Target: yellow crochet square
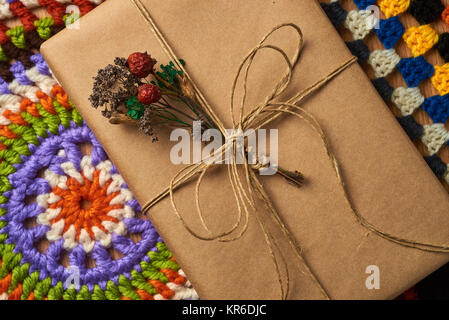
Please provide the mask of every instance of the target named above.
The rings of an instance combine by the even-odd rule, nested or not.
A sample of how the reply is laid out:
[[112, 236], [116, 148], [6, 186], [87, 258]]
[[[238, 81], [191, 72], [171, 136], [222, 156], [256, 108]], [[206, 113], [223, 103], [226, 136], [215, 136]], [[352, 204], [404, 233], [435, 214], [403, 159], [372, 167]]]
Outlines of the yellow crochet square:
[[407, 45], [411, 50], [414, 57], [417, 57], [424, 54], [432, 48], [438, 41], [439, 37], [433, 28], [429, 25], [423, 25], [421, 26], [408, 28], [404, 34], [403, 38]]
[[410, 4], [410, 0], [378, 0], [377, 3], [380, 8], [387, 18], [388, 18], [399, 15], [407, 10]]
[[435, 66], [435, 73], [433, 77], [431, 79], [432, 83], [434, 86], [438, 91], [441, 96], [448, 94], [449, 94], [449, 63], [448, 63], [441, 66]]

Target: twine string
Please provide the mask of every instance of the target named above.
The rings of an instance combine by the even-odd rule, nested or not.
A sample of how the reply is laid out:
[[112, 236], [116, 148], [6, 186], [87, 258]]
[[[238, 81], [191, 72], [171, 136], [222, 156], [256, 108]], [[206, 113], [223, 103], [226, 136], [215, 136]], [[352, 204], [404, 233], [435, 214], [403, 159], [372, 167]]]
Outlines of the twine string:
[[[227, 242], [239, 240], [245, 233], [249, 223], [250, 212], [254, 213], [262, 232], [278, 278], [282, 300], [288, 297], [290, 285], [289, 270], [286, 260], [277, 241], [269, 230], [261, 214], [266, 215], [282, 233], [305, 272], [319, 289], [325, 299], [331, 298], [305, 259], [300, 246], [289, 230], [267, 194], [255, 172], [262, 164], [249, 165], [244, 154], [237, 154], [241, 149], [237, 148], [237, 137], [227, 132], [223, 124], [174, 52], [157, 26], [149, 12], [140, 0], [130, 0], [136, 7], [148, 25], [164, 51], [180, 70], [193, 87], [195, 98], [219, 131], [226, 137], [226, 141], [216, 152], [199, 163], [189, 165], [180, 170], [171, 180], [168, 187], [142, 207], [142, 211], [146, 213], [164, 198], [169, 197], [174, 213], [191, 235], [200, 240]], [[303, 121], [310, 126], [321, 139], [323, 147], [348, 207], [359, 224], [369, 231], [387, 240], [402, 246], [429, 252], [449, 253], [449, 244], [437, 244], [405, 239], [389, 233], [370, 223], [357, 211], [350, 198], [343, 179], [338, 161], [331, 150], [330, 145], [322, 127], [313, 115], [298, 105], [311, 95], [316, 92], [355, 63], [357, 59], [353, 56], [305, 89], [300, 91], [285, 102], [276, 101], [289, 86], [294, 70], [298, 63], [304, 44], [304, 39], [301, 29], [293, 23], [285, 23], [277, 26], [264, 36], [257, 46], [252, 49], [239, 65], [231, 90], [230, 113], [234, 130], [244, 131], [250, 129], [257, 130], [271, 123], [282, 115], [293, 116]], [[209, 169], [217, 165], [217, 157], [227, 153], [232, 152], [231, 162], [227, 167], [229, 180], [237, 208], [236, 220], [229, 229], [214, 234], [208, 226], [201, 208], [200, 193], [200, 186]], [[287, 66], [287, 70], [271, 91], [258, 106], [252, 108], [246, 115], [244, 114], [248, 89], [248, 78], [255, 57], [262, 50], [271, 50], [280, 55]], [[195, 193], [196, 211], [206, 235], [197, 232], [187, 224], [176, 203], [174, 195], [175, 190], [196, 178]], [[291, 59], [281, 47], [265, 43], [273, 33], [286, 28], [294, 29], [298, 36], [298, 41], [294, 55]], [[240, 78], [243, 83], [241, 100], [238, 106], [238, 120], [235, 119], [235, 96]], [[254, 195], [262, 202], [266, 210], [261, 213], [256, 210]], [[238, 166], [236, 160], [238, 156], [243, 156], [244, 166]], [[244, 181], [241, 177], [240, 170], [244, 171]], [[285, 274], [283, 279], [280, 264]]]

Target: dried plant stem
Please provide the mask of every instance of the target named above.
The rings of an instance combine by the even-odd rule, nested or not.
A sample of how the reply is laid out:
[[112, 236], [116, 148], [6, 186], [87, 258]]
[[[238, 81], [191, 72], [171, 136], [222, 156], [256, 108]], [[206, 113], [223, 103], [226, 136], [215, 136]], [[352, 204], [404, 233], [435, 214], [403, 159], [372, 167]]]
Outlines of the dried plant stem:
[[[171, 112], [165, 109], [158, 108], [153, 110], [156, 112], [157, 116], [168, 121], [176, 122], [177, 123], [186, 126], [190, 127], [193, 126], [185, 122], [180, 119], [175, 115]], [[163, 112], [167, 113], [173, 117], [174, 118], [170, 118], [168, 117], [163, 115], [161, 112]]]
[[137, 126], [138, 125], [138, 121], [130, 118], [124, 114], [118, 113], [114, 113], [109, 120], [110, 123], [115, 125], [122, 124]]
[[[161, 91], [162, 95], [169, 96], [179, 100], [185, 104], [195, 115], [205, 122], [208, 128], [214, 128], [210, 121], [203, 110], [195, 103], [194, 99], [189, 96], [187, 96], [183, 90], [178, 88], [172, 84], [168, 82], [156, 74], [152, 75], [159, 81], [164, 84], [166, 88]], [[164, 100], [166, 103], [165, 99]]]
[[159, 104], [163, 105], [166, 108], [174, 111], [184, 116], [193, 121], [197, 120], [196, 119], [184, 112], [172, 106], [167, 102], [165, 98], [163, 98], [161, 99], [165, 102], [163, 103], [159, 102]]

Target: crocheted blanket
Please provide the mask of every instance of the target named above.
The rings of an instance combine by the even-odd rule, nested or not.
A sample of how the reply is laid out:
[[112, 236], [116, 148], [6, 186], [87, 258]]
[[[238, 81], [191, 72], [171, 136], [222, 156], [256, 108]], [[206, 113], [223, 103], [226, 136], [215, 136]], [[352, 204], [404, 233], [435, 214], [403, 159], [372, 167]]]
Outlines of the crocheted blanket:
[[[39, 51], [41, 43], [62, 29], [71, 13], [65, 9], [69, 5], [77, 5], [82, 16], [102, 2], [101, 0], [0, 0], [0, 241], [0, 299], [196, 299], [197, 295], [150, 222], [140, 217], [140, 208], [124, 181], [106, 155], [101, 146], [56, 81]], [[31, 9], [40, 6], [47, 10], [47, 16], [38, 18]], [[10, 17], [21, 22], [12, 26], [9, 22]]]
[[[94, 136], [54, 78], [39, 51], [41, 43], [62, 29], [75, 14], [66, 9], [71, 5], [78, 6], [80, 15], [85, 15], [103, 0], [0, 0], [0, 299], [197, 299], [196, 293], [150, 222], [141, 218], [139, 205]], [[449, 9], [445, 9], [439, 0], [378, 0], [383, 15], [378, 30], [367, 23], [372, 12], [366, 9], [376, 0], [355, 0], [356, 8], [351, 1], [334, 1], [323, 6], [333, 23], [342, 30], [349, 29], [351, 37], [348, 46], [373, 78], [373, 83], [398, 116], [398, 120], [423, 153], [436, 175], [449, 182], [447, 145], [449, 134], [444, 124], [449, 117], [449, 66], [429, 60], [425, 54], [435, 47], [445, 61], [449, 61], [449, 35], [437, 32], [433, 21], [449, 21]], [[398, 16], [406, 13], [415, 17], [417, 22], [412, 26], [404, 25]], [[384, 48], [372, 50], [373, 28]], [[406, 53], [396, 51], [401, 40], [410, 48]], [[415, 291], [409, 291], [404, 298], [416, 298]], [[34, 9], [39, 7], [46, 15], [36, 15]], [[432, 85], [438, 92], [426, 89]], [[402, 74], [403, 80], [397, 80]]]
[[[396, 116], [399, 122], [420, 151], [435, 174], [441, 181], [445, 188], [449, 190], [449, 147], [449, 132], [446, 126], [449, 116], [449, 0], [336, 0], [326, 1], [322, 0], [322, 6], [332, 22], [346, 41], [348, 47], [354, 55], [358, 57], [360, 63], [372, 80], [373, 84]], [[416, 292], [408, 291], [408, 297], [435, 298], [449, 298], [449, 266], [446, 266], [416, 286]]]
[[[322, 5], [333, 23], [345, 37], [349, 48], [372, 78], [372, 82], [380, 94], [398, 117], [398, 120], [410, 137], [420, 149], [429, 165], [448, 190], [449, 176], [448, 166], [449, 156], [447, 145], [449, 138], [449, 131], [444, 127], [449, 117], [449, 64], [444, 62], [449, 62], [449, 32], [449, 7], [445, 7], [440, 0], [362, 0], [346, 1], [333, 0]], [[372, 23], [372, 17], [380, 13], [380, 19], [377, 25]], [[373, 12], [369, 6], [378, 5], [380, 12]]]

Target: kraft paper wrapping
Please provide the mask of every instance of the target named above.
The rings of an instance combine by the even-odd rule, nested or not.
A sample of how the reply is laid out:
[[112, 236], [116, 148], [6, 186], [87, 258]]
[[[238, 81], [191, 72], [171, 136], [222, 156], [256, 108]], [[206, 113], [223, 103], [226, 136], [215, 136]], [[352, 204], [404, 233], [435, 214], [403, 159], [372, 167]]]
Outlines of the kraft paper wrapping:
[[[428, 253], [402, 247], [370, 234], [358, 224], [347, 205], [318, 137], [305, 123], [291, 117], [277, 121], [271, 127], [279, 129], [279, 162], [282, 167], [303, 172], [308, 180], [306, 186], [300, 189], [288, 184], [280, 177], [264, 177], [262, 181], [272, 200], [301, 247], [305, 258], [333, 299], [387, 299], [395, 297], [449, 260], [449, 255]], [[376, 92], [360, 67], [356, 64], [304, 102], [306, 109], [315, 115], [321, 124], [340, 163], [350, 196], [359, 212], [371, 222], [386, 231], [404, 238], [439, 243], [449, 243], [449, 200], [447, 194]], [[286, 97], [311, 84], [348, 59], [350, 54], [316, 1], [308, 0], [164, 0], [144, 0], [145, 4], [178, 56], [186, 61], [190, 74], [224, 123], [230, 128], [229, 103], [232, 80], [242, 59], [268, 31], [280, 23], [291, 22], [301, 26], [305, 39], [305, 48]], [[168, 142], [169, 131], [160, 132], [160, 142], [154, 143], [134, 128], [110, 125], [88, 102], [94, 75], [117, 56], [126, 57], [134, 51], [147, 51], [161, 63], [168, 62], [153, 34], [133, 5], [127, 0], [110, 0], [80, 20], [80, 29], [62, 31], [43, 45], [42, 51], [51, 68], [97, 137], [141, 204], [150, 200], [167, 186], [171, 178], [182, 167], [171, 164], [169, 156], [173, 143]], [[255, 218], [250, 216], [249, 229], [242, 239], [230, 243], [208, 242], [193, 238], [173, 214], [169, 199], [165, 199], [150, 211], [149, 217], [186, 273], [202, 299], [278, 299], [280, 295], [277, 277], [263, 235]], [[213, 230], [221, 230], [234, 224], [236, 210], [225, 171], [221, 169], [209, 174], [203, 185], [201, 196], [202, 208]], [[259, 102], [285, 71], [285, 66], [278, 56], [267, 50], [257, 57], [249, 81], [249, 105]], [[292, 299], [321, 299], [320, 292], [284, 243], [280, 241], [289, 263]], [[189, 224], [197, 227], [200, 221], [194, 214], [193, 186], [188, 185], [176, 191], [176, 199]], [[374, 264], [380, 268], [380, 290], [368, 290], [365, 284], [366, 267]], [[293, 32], [285, 31], [275, 36], [271, 42], [286, 49], [292, 55], [296, 43]]]

